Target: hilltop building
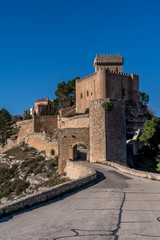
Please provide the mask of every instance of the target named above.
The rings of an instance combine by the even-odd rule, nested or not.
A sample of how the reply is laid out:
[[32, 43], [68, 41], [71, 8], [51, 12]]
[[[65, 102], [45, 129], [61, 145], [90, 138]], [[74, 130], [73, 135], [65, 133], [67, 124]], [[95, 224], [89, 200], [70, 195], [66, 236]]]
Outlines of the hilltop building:
[[94, 64], [95, 72], [81, 79], [76, 80], [76, 113], [83, 113], [89, 106], [90, 101], [98, 99], [106, 99], [104, 98], [131, 100], [137, 102], [139, 101], [139, 76], [135, 74], [129, 74], [123, 73], [123, 66], [124, 60], [121, 55], [102, 55], [97, 54], [94, 60]]
[[53, 100], [45, 99], [40, 99], [35, 102], [35, 108], [36, 116], [31, 120], [19, 124], [20, 128], [18, 142], [23, 141], [31, 146], [45, 151], [49, 156], [53, 151], [58, 155], [59, 167], [59, 173], [63, 173], [65, 170], [67, 159], [78, 159], [78, 147], [85, 145], [86, 149], [86, 160], [93, 162], [97, 162], [112, 161], [133, 166], [133, 155], [138, 151], [138, 135], [143, 127], [144, 122], [151, 117], [146, 106], [139, 102], [139, 76], [135, 74], [129, 74], [123, 73], [123, 65], [124, 61], [121, 55], [98, 55], [97, 53], [94, 63], [95, 72], [81, 79], [76, 79], [76, 105], [69, 108], [61, 109], [59, 115], [53, 115], [41, 116], [41, 111]]

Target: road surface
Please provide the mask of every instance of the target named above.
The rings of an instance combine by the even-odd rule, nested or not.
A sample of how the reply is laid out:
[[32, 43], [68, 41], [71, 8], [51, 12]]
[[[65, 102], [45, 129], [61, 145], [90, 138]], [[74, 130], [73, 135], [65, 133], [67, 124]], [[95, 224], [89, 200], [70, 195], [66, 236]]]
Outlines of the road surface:
[[140, 178], [125, 174], [119, 173], [116, 169], [98, 164], [94, 164], [96, 170], [98, 170], [100, 175], [100, 180], [96, 183], [75, 192], [69, 194], [45, 204], [40, 205], [29, 210], [18, 213], [0, 220], [0, 240], [50, 240], [88, 240], [92, 239], [111, 240], [122, 240], [141, 239], [160, 240], [160, 182]]

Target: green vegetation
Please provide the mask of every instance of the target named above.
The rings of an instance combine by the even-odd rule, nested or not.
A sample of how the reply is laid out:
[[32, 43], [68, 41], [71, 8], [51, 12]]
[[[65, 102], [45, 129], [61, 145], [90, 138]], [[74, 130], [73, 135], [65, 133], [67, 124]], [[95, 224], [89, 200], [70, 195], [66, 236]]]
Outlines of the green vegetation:
[[140, 92], [139, 90], [139, 99], [141, 103], [142, 101], [142, 103], [147, 105], [149, 102], [149, 95], [143, 92]]
[[0, 168], [0, 198], [9, 196], [12, 193], [16, 194], [14, 195], [18, 195], [22, 192], [29, 186], [29, 182], [22, 180], [18, 178], [18, 169], [17, 165], [13, 165], [12, 168], [10, 168], [2, 166]]
[[75, 87], [76, 79], [80, 79], [81, 78], [77, 77], [70, 80], [67, 83], [63, 81], [57, 85], [57, 89], [55, 92], [56, 100], [55, 98], [51, 104], [51, 102], [42, 110], [41, 115], [58, 115], [58, 110], [63, 108], [70, 107], [74, 105], [76, 101], [76, 94]]
[[9, 150], [5, 152], [7, 158], [9, 156], [13, 156], [16, 158], [14, 159], [21, 160], [26, 160], [31, 157], [31, 156], [35, 154], [36, 150], [35, 148], [30, 147], [26, 145], [25, 145], [21, 147], [16, 147]]
[[50, 151], [51, 155], [55, 155], [55, 150], [54, 149], [50, 149], [52, 150]]
[[61, 108], [69, 107], [75, 104], [76, 97], [75, 88], [76, 79], [80, 79], [79, 77], [75, 77], [77, 78], [68, 81], [67, 83], [63, 81], [63, 82], [58, 84], [57, 89], [55, 92], [55, 94], [57, 98], [58, 103], [58, 107]]
[[[62, 178], [57, 174], [58, 162], [58, 157], [47, 158], [44, 151], [41, 152], [29, 147], [29, 146], [25, 144], [20, 147], [16, 147], [9, 150], [4, 153], [4, 159], [1, 155], [0, 160], [0, 199], [4, 197], [9, 197], [7, 198], [13, 199], [15, 195], [23, 195], [28, 193], [33, 192], [41, 187], [47, 187], [54, 186], [61, 183], [66, 181], [66, 178]], [[5, 159], [9, 159], [5, 162]]]
[[66, 179], [61, 179], [56, 175], [54, 176], [49, 180], [44, 182], [41, 186], [52, 187], [62, 183], [66, 181]]
[[53, 100], [52, 104], [51, 102], [46, 106], [44, 108], [41, 113], [41, 115], [58, 115], [58, 101], [57, 100]]
[[[145, 159], [151, 163], [149, 164], [155, 168], [155, 164], [158, 167], [154, 170], [160, 171], [160, 119], [155, 117], [150, 120], [147, 120], [144, 125], [144, 133], [140, 136], [139, 140], [144, 143], [144, 147], [143, 145], [141, 152], [141, 156]], [[157, 163], [158, 161], [158, 165]]]
[[32, 119], [32, 116], [30, 114], [26, 114], [24, 118], [26, 120]]
[[109, 102], [104, 102], [103, 104], [102, 102], [102, 106], [105, 110], [109, 110], [108, 111], [112, 109], [113, 105], [113, 103]]
[[2, 145], [3, 148], [4, 146], [7, 142], [7, 140], [10, 136], [14, 134], [13, 129], [13, 123], [12, 118], [10, 114], [6, 109], [2, 108], [0, 111], [0, 142]]

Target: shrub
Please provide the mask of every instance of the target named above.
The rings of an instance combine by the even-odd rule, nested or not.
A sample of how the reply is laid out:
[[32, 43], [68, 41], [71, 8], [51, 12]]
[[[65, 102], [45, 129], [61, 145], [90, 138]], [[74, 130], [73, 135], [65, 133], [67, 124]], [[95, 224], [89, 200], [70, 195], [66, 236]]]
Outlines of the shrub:
[[16, 195], [18, 195], [22, 192], [30, 185], [28, 181], [27, 183], [25, 180], [18, 179], [14, 181], [13, 182], [11, 186], [11, 190], [15, 192]]
[[109, 102], [104, 102], [102, 105], [102, 106], [105, 110], [109, 110], [108, 111], [112, 109], [113, 105], [113, 103]]
[[51, 155], [55, 155], [55, 150], [54, 149], [50, 149], [52, 150], [50, 151]]

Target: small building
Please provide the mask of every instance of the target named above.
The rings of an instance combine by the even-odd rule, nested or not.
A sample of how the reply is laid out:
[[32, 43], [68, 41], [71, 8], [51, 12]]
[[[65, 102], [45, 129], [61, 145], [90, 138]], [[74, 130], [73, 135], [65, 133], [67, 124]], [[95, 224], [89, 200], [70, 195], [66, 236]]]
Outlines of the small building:
[[36, 115], [40, 115], [42, 111], [48, 104], [52, 104], [53, 100], [51, 99], [50, 101], [49, 98], [45, 99], [47, 98], [43, 98], [38, 100], [37, 99], [34, 103], [35, 105], [34, 110], [36, 114]]

